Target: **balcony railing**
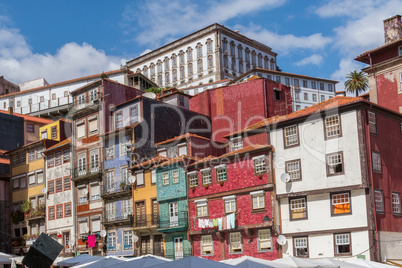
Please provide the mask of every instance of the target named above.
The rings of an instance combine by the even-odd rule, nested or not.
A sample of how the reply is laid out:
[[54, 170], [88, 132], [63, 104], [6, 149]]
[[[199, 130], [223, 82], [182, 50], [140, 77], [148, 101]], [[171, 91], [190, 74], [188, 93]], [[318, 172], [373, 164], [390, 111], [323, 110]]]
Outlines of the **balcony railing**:
[[188, 225], [188, 213], [186, 212], [180, 212], [175, 215], [172, 215], [174, 216], [168, 214], [162, 215], [161, 219], [160, 220], [160, 228], [168, 228], [173, 227], [171, 228], [178, 227], [187, 227]]
[[75, 180], [83, 178], [83, 179], [89, 177], [95, 176], [101, 174], [102, 170], [100, 163], [99, 165], [90, 165], [82, 167], [77, 167], [73, 169], [72, 175], [72, 179]]
[[191, 249], [183, 249], [178, 251], [172, 250], [166, 250], [166, 255], [165, 257], [169, 259], [175, 260], [190, 256], [192, 256], [192, 254]]
[[120, 183], [119, 185], [104, 185], [102, 189], [102, 196], [103, 198], [107, 198], [109, 197], [111, 198], [115, 196], [127, 195], [131, 193], [132, 187], [131, 189], [131, 185], [128, 185]]
[[33, 208], [25, 212], [24, 213], [25, 220], [32, 220], [36, 219], [43, 218], [46, 216], [46, 207], [45, 205], [41, 205], [40, 207]]
[[104, 210], [103, 220], [103, 224], [113, 224], [111, 223], [118, 224], [131, 223], [133, 222], [133, 218], [132, 214], [124, 213], [121, 212], [121, 210], [118, 210], [113, 213], [108, 213], [105, 211]]
[[154, 227], [158, 228], [160, 224], [159, 214], [149, 214], [145, 215], [138, 215], [134, 216], [134, 227], [140, 228], [143, 227]]

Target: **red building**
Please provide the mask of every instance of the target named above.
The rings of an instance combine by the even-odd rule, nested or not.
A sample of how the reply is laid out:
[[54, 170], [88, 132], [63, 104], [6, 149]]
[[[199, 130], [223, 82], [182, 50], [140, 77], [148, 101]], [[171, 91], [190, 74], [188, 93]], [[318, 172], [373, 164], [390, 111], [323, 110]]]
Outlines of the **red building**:
[[198, 112], [207, 115], [211, 118], [212, 124], [213, 140], [223, 142], [227, 141], [222, 137], [228, 134], [237, 131], [253, 124], [265, 118], [280, 115], [285, 115], [292, 112], [292, 101], [290, 88], [287, 86], [274, 81], [262, 78], [250, 78], [248, 81], [228, 86], [218, 88], [206, 91], [190, 99], [190, 110]]
[[208, 157], [187, 166], [189, 223], [190, 227], [188, 234], [191, 240], [193, 255], [219, 261], [226, 259], [235, 258], [245, 255], [273, 260], [279, 257], [278, 246], [276, 242], [276, 230], [274, 220], [274, 209], [272, 153], [272, 146], [257, 145], [248, 147], [217, 157]]

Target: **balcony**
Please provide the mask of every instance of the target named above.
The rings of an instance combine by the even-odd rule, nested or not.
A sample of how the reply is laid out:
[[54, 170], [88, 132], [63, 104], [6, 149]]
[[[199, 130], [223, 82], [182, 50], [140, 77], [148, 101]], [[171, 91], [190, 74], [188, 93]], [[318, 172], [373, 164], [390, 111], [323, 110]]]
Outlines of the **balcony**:
[[46, 207], [45, 205], [41, 205], [40, 207], [33, 208], [25, 212], [24, 213], [24, 217], [26, 221], [41, 219], [46, 217]]
[[139, 231], [142, 229], [159, 228], [160, 224], [159, 214], [150, 214], [146, 215], [138, 215], [134, 217], [134, 229], [138, 231]]
[[100, 164], [96, 166], [92, 165], [90, 165], [83, 167], [77, 167], [72, 170], [72, 180], [75, 181], [84, 180], [86, 179], [87, 180], [95, 178], [100, 177], [102, 173], [102, 168]]
[[102, 195], [101, 193], [102, 198], [107, 199], [111, 199], [118, 198], [126, 196], [131, 196], [132, 190], [132, 189], [131, 185], [127, 185], [123, 183], [120, 183], [119, 187], [115, 186], [117, 185], [109, 186], [104, 185], [102, 189]]
[[97, 98], [93, 100], [90, 100], [86, 99], [82, 102], [76, 102], [73, 106], [69, 113], [70, 116], [75, 116], [89, 112], [98, 110], [100, 107], [100, 100], [101, 99]]
[[70, 109], [72, 105], [72, 98], [67, 96], [68, 97], [60, 97], [55, 99], [49, 100], [45, 99], [42, 101], [36, 103], [28, 104], [27, 106], [19, 107], [15, 107], [14, 111], [15, 113], [28, 114], [35, 116], [43, 117], [48, 118], [46, 117], [62, 116], [67, 114]]
[[128, 225], [132, 225], [133, 221], [133, 216], [130, 214], [122, 213], [121, 210], [118, 210], [114, 213], [110, 213], [109, 215], [105, 210], [103, 214], [103, 219], [102, 224], [106, 226], [113, 226]]
[[188, 225], [188, 213], [186, 212], [180, 212], [175, 215], [176, 216], [171, 216], [167, 214], [163, 215], [162, 216], [160, 220], [159, 227], [158, 231], [163, 232], [169, 232], [183, 230], [187, 229]]
[[192, 256], [192, 254], [191, 249], [184, 249], [181, 251], [177, 251], [170, 249], [172, 250], [166, 250], [166, 254], [165, 258], [167, 258], [173, 260], [181, 259], [182, 258]]
[[29, 246], [33, 244], [39, 236], [40, 235], [26, 235], [25, 237], [26, 245]]

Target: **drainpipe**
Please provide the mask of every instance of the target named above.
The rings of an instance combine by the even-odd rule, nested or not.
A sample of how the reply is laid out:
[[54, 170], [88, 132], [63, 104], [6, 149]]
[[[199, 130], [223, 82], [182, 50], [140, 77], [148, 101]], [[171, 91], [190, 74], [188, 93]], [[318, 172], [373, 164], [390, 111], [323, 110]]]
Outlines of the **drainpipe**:
[[[372, 168], [371, 149], [371, 145], [370, 140], [371, 142], [370, 136], [369, 129], [367, 126], [367, 109], [366, 112], [366, 116], [364, 116], [365, 133], [368, 152], [368, 159], [367, 163], [369, 175], [370, 176], [371, 192], [372, 197], [371, 199], [373, 211], [374, 231], [375, 246], [376, 252], [376, 259], [378, 262], [380, 258], [379, 253], [379, 249], [378, 244], [379, 246], [378, 235], [378, 229], [376, 219], [378, 218], [376, 217], [375, 204], [374, 181]], [[372, 108], [372, 104], [370, 104], [370, 109]]]

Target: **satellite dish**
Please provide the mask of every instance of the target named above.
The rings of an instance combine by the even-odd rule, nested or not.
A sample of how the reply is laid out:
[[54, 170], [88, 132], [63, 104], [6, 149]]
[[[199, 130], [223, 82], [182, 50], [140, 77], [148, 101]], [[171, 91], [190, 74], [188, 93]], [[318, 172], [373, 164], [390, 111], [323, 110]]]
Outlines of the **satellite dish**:
[[105, 230], [101, 230], [100, 232], [100, 236], [103, 237], [107, 236], [106, 235], [106, 231]]
[[151, 92], [147, 92], [145, 93], [141, 96], [146, 97], [151, 99], [155, 99], [156, 98], [156, 94]]
[[277, 242], [278, 244], [283, 246], [284, 245], [287, 243], [287, 240], [285, 236], [283, 235], [279, 235], [277, 238]]
[[47, 192], [47, 188], [45, 187], [43, 188], [41, 189], [43, 190], [41, 190], [43, 194], [46, 194]]
[[89, 232], [89, 228], [87, 227], [88, 226], [84, 227], [84, 232], [87, 233]]
[[136, 234], [133, 234], [132, 237], [132, 241], [134, 242], [138, 242], [139, 238]]
[[291, 179], [289, 174], [287, 173], [283, 173], [280, 178], [283, 183], [287, 183], [290, 182]]
[[87, 189], [83, 189], [82, 192], [83, 195], [87, 195], [88, 194], [88, 190]]
[[135, 182], [136, 178], [135, 176], [130, 175], [128, 178], [128, 180], [131, 184]]

